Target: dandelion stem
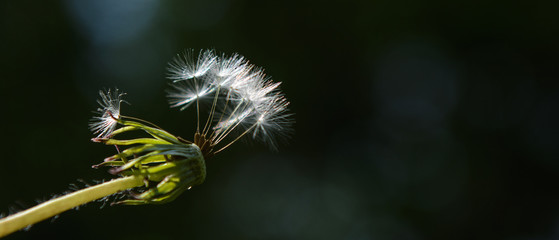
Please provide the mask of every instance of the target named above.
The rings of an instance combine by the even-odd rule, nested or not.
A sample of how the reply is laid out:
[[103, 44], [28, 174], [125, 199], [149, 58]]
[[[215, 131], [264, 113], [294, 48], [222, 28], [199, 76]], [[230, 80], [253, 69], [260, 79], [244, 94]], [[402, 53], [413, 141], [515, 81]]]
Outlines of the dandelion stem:
[[139, 176], [128, 176], [109, 181], [74, 192], [45, 202], [23, 211], [9, 216], [0, 220], [0, 237], [3, 237], [16, 231], [24, 228], [28, 226], [57, 215], [63, 212], [84, 204], [121, 191], [135, 187], [143, 186], [143, 177]]

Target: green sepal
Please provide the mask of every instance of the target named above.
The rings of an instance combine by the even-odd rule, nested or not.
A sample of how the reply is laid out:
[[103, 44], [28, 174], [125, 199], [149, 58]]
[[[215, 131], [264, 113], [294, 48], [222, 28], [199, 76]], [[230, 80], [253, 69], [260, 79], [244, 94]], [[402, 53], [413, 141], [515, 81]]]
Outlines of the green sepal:
[[127, 140], [122, 140], [112, 139], [113, 138], [102, 141], [107, 145], [123, 145], [142, 144], [153, 144], [151, 145], [160, 144], [172, 144], [168, 142], [163, 140], [151, 138], [142, 138]]
[[106, 161], [114, 160], [117, 159], [121, 159], [139, 155], [145, 152], [162, 151], [167, 151], [170, 149], [176, 148], [173, 145], [169, 144], [146, 144], [138, 146], [129, 148], [125, 150], [118, 154], [116, 154], [107, 158]]
[[123, 161], [106, 161], [99, 164], [91, 166], [94, 168], [98, 168], [102, 166], [121, 166], [125, 164]]
[[138, 127], [134, 126], [126, 126], [119, 128], [112, 132], [110, 136], [111, 138], [119, 134], [126, 132], [135, 130], [139, 129]]
[[106, 161], [113, 159], [119, 159], [126, 158], [131, 156], [138, 155], [141, 153], [148, 151], [152, 151], [158, 148], [155, 145], [151, 144], [144, 144], [146, 145], [142, 145], [134, 147], [129, 148], [119, 153], [114, 155], [107, 158], [106, 157]]
[[155, 138], [164, 140], [168, 142], [177, 144], [181, 143], [175, 136], [163, 130], [155, 128], [149, 127], [145, 125], [138, 122], [133, 121], [129, 121], [120, 119], [119, 122], [120, 123], [126, 126], [130, 126], [139, 128], [143, 130], [154, 137]]
[[166, 195], [161, 197], [150, 199], [129, 199], [118, 202], [117, 203], [117, 204], [130, 205], [134, 205], [155, 204], [164, 204], [173, 201], [185, 191], [191, 188], [189, 187], [181, 187], [183, 188], [178, 188]]
[[182, 166], [179, 165], [175, 162], [166, 162], [155, 166], [143, 168], [139, 170], [139, 173], [145, 176], [147, 176], [150, 181], [156, 181], [158, 182], [164, 180], [165, 177], [178, 172], [176, 171], [180, 171]]
[[142, 199], [151, 199], [155, 197], [160, 195], [164, 195], [174, 190], [181, 182], [179, 177], [175, 177], [171, 175], [172, 176], [168, 176], [159, 183], [158, 183], [156, 187], [151, 188], [145, 192], [136, 197]]
[[128, 169], [136, 165], [137, 164], [141, 164], [143, 160], [146, 160], [154, 156], [163, 154], [159, 151], [154, 151], [136, 158], [131, 160], [127, 162], [122, 166], [115, 170], [115, 172], [120, 172], [120, 171]]

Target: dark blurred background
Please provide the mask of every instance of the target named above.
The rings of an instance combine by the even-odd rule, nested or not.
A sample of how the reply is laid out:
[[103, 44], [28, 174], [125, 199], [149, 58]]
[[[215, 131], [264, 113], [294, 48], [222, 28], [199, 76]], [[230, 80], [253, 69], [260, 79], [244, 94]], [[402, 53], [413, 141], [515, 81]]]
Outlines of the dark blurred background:
[[96, 170], [89, 167], [115, 152], [114, 148], [92, 143], [88, 125], [100, 89], [117, 87], [129, 93], [122, 114], [148, 119], [178, 135], [191, 138], [195, 112], [169, 109], [165, 95], [167, 62], [184, 49], [214, 49], [219, 52], [240, 53], [281, 82], [296, 118], [292, 139], [275, 153], [258, 143], [238, 143], [208, 162], [207, 180], [169, 204], [158, 206], [104, 206], [100, 203], [92, 203], [21, 232], [10, 235], [7, 239], [410, 239], [559, 239], [558, 175], [559, 93], [559, 5], [553, 1], [375, 1], [270, 1], [224, 0], [202, 1], [109, 0], [23, 1], [0, 1], [0, 66], [2, 114], [2, 156], [0, 160], [0, 212], [11, 213], [68, 190], [81, 179], [90, 182], [113, 177], [103, 169]]

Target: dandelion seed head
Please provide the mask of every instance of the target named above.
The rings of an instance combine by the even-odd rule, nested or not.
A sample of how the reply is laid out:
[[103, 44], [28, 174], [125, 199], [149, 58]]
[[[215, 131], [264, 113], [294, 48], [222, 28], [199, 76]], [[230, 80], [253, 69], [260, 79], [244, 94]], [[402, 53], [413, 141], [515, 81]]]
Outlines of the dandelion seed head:
[[[204, 97], [214, 100], [205, 125], [212, 125], [203, 129], [198, 135], [212, 142], [212, 146], [217, 144], [226, 138], [235, 138], [226, 147], [245, 135], [252, 135], [252, 138], [267, 143], [275, 149], [275, 137], [286, 135], [290, 128], [291, 122], [287, 107], [289, 103], [279, 90], [280, 82], [274, 82], [265, 74], [263, 69], [250, 64], [245, 58], [238, 54], [227, 56], [223, 54], [218, 57], [213, 56], [213, 51], [206, 50], [201, 52], [197, 62], [185, 60], [192, 57], [175, 59], [170, 65], [170, 79], [175, 80], [171, 85], [173, 89], [168, 94], [171, 107], [179, 107], [183, 110]], [[204, 76], [192, 77], [199, 67], [201, 61], [211, 61], [206, 59], [212, 59], [213, 64], [205, 64]], [[206, 129], [210, 129], [214, 131], [211, 135]], [[183, 76], [184, 68], [188, 74]], [[187, 81], [180, 80], [193, 78]], [[208, 57], [210, 52], [212, 57]]]
[[117, 125], [117, 121], [120, 117], [120, 104], [124, 102], [123, 97], [127, 93], [121, 92], [116, 88], [113, 90], [110, 89], [105, 92], [103, 91], [98, 91], [101, 98], [97, 101], [100, 106], [96, 112], [100, 116], [94, 116], [89, 124], [90, 130], [97, 134], [97, 138], [102, 138], [106, 137], [112, 133]]

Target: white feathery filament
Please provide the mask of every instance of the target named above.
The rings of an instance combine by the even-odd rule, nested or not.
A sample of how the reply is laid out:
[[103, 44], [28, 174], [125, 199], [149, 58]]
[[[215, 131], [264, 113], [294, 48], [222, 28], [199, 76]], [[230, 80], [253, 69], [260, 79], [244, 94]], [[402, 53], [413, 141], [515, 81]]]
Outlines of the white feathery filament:
[[[270, 147], [275, 148], [275, 137], [284, 135], [288, 132], [292, 122], [287, 107], [289, 103], [279, 90], [280, 82], [275, 83], [266, 76], [263, 70], [252, 65], [242, 56], [235, 54], [228, 57], [224, 55], [217, 57], [212, 50], [201, 51], [196, 62], [191, 54], [187, 54], [177, 57], [169, 66], [169, 79], [173, 80], [172, 87], [168, 94], [171, 107], [179, 107], [182, 111], [194, 102], [198, 105], [207, 95], [211, 102], [211, 107], [204, 128], [199, 134], [206, 137], [215, 145], [219, 143], [228, 136], [235, 138], [215, 153], [221, 151], [248, 133], [252, 133], [252, 138], [268, 143]], [[233, 132], [240, 132], [237, 136], [229, 136]], [[192, 73], [203, 73], [197, 75]]]
[[97, 101], [101, 107], [97, 109], [96, 113], [101, 116], [94, 116], [92, 120], [89, 125], [90, 129], [95, 133], [93, 134], [98, 134], [96, 138], [103, 138], [109, 136], [113, 132], [117, 125], [117, 121], [120, 117], [120, 105], [124, 100], [121, 98], [126, 94], [116, 89], [112, 90], [110, 89], [105, 92], [99, 91], [101, 99]]

